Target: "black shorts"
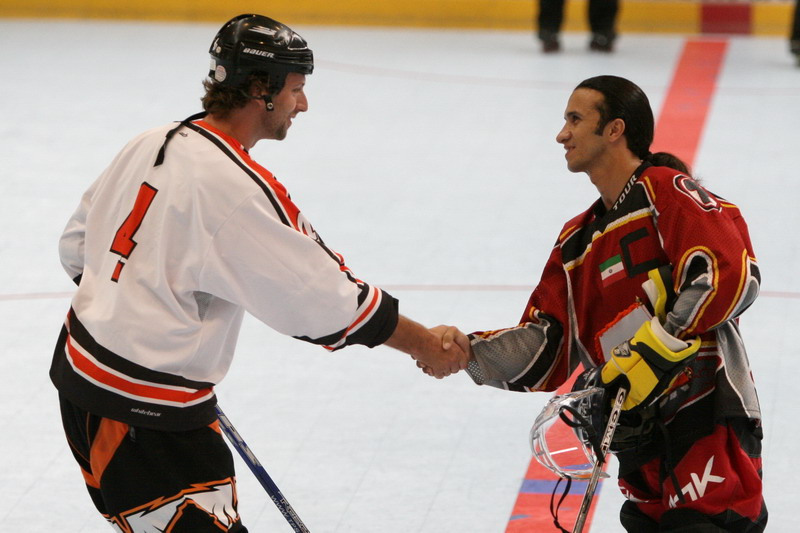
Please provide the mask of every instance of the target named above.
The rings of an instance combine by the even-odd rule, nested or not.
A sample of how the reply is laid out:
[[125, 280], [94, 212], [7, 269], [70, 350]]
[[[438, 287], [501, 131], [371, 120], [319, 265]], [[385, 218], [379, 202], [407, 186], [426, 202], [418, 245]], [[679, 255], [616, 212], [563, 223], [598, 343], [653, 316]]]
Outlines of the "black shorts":
[[247, 533], [238, 515], [235, 476], [232, 455], [222, 436], [218, 421], [206, 427], [193, 430], [173, 432], [134, 427], [118, 421], [97, 416], [82, 410], [60, 395], [62, 421], [70, 448], [81, 469], [89, 493], [99, 512], [111, 523], [126, 533], [149, 531], [211, 533], [226, 532]]

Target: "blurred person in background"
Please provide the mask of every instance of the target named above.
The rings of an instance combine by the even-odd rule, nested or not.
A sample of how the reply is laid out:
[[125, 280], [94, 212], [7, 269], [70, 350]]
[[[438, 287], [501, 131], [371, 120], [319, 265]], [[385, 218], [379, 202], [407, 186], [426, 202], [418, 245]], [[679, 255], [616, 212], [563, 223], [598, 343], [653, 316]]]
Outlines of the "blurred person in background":
[[[615, 25], [619, 9], [619, 0], [588, 0], [588, 21], [592, 36], [589, 43], [589, 50], [608, 53], [613, 51], [613, 46], [616, 36]], [[539, 0], [539, 11], [537, 20], [538, 26], [538, 37], [542, 43], [542, 50], [546, 53], [552, 53], [560, 51], [561, 47], [559, 38], [564, 16], [564, 6], [565, 0]]]
[[797, 61], [798, 66], [800, 66], [800, 0], [796, 0], [793, 19], [792, 32], [790, 38], [790, 50]]

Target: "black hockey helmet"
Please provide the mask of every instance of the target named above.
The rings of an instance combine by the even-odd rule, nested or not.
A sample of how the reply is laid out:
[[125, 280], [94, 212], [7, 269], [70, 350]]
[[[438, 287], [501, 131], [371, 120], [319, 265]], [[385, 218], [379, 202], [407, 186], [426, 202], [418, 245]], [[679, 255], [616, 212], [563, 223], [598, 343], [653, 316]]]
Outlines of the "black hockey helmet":
[[305, 74], [311, 74], [313, 70], [313, 54], [304, 39], [286, 25], [264, 16], [253, 14], [242, 14], [225, 23], [215, 37], [209, 50], [211, 61], [209, 76], [213, 81], [228, 86], [236, 86], [242, 84], [250, 74], [268, 74], [270, 91], [274, 93], [281, 90], [285, 82], [286, 75], [290, 72]]

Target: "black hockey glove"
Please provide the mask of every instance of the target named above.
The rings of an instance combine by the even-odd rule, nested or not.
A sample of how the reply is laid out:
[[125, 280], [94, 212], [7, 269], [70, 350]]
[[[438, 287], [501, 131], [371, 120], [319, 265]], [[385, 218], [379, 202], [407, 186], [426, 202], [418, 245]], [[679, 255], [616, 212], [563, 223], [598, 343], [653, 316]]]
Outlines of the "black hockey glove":
[[[584, 433], [577, 433], [588, 445], [593, 446], [592, 438], [595, 434], [598, 440], [604, 433], [608, 422], [613, 401], [613, 396], [604, 388], [600, 379], [601, 366], [586, 370], [578, 376], [572, 390], [577, 391], [595, 388], [600, 388], [605, 392], [587, 396], [589, 404], [581, 406], [580, 411], [592, 428]], [[656, 405], [640, 409], [635, 412], [625, 411], [621, 412], [616, 429], [613, 436], [609, 450], [614, 453], [618, 453], [643, 446], [649, 443], [653, 439], [657, 409]]]

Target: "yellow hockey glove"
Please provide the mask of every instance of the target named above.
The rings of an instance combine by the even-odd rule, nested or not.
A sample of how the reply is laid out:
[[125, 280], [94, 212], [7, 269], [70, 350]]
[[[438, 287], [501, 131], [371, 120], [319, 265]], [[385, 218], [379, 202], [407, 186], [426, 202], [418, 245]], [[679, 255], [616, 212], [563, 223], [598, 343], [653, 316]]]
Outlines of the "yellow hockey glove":
[[630, 340], [623, 343], [612, 350], [611, 359], [601, 367], [601, 381], [604, 387], [609, 388], [623, 387], [629, 390], [623, 406], [623, 411], [629, 411], [652, 404], [667, 388], [671, 382], [696, 355], [701, 343], [699, 337], [688, 343], [670, 335], [664, 330], [656, 316], [650, 321], [644, 323]]
[[673, 288], [672, 273], [672, 269], [671, 265], [665, 265], [656, 269], [653, 269], [648, 272], [648, 280], [643, 283], [642, 286], [652, 305], [654, 314], [663, 325], [665, 323], [667, 314], [671, 310], [677, 296]]

